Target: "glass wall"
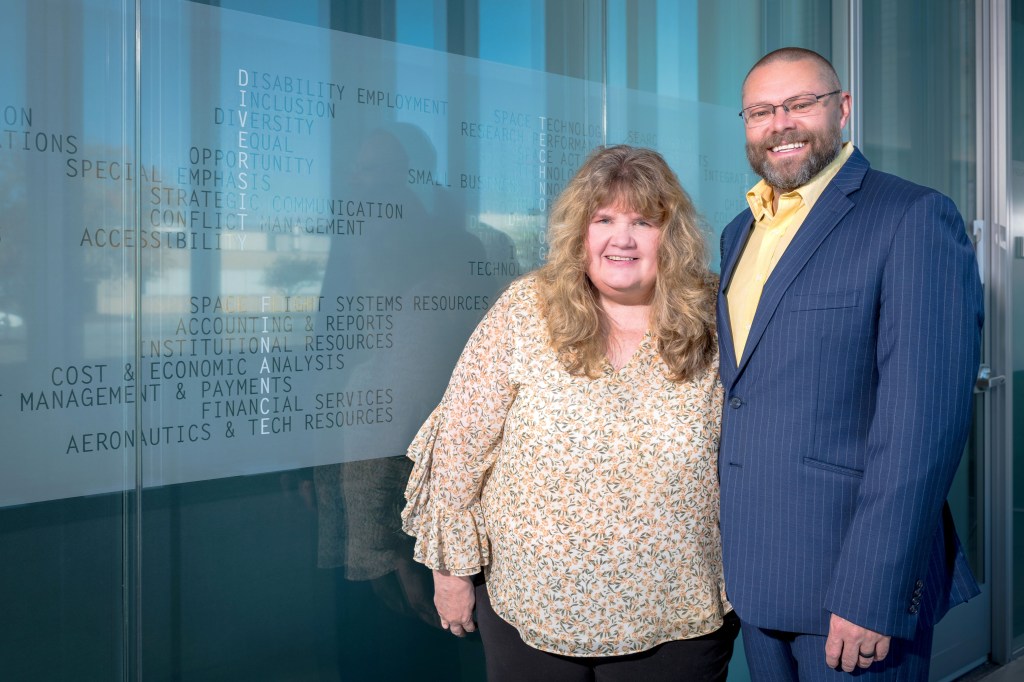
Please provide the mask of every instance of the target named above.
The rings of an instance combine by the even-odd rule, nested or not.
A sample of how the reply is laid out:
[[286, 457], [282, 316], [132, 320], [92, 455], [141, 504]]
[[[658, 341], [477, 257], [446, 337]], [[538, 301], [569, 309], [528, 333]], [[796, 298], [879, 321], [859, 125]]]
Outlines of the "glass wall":
[[[834, 21], [827, 4], [814, 2], [578, 1], [191, 2], [186, 0], [46, 0], [8, 3], [0, 30], [5, 66], [0, 92], [0, 415], [5, 445], [0, 461], [0, 604], [0, 676], [4, 679], [482, 679], [479, 639], [456, 639], [440, 629], [433, 610], [430, 573], [411, 560], [411, 541], [398, 526], [409, 462], [404, 449], [438, 400], [465, 339], [500, 289], [544, 260], [545, 212], [588, 151], [597, 144], [627, 142], [663, 151], [707, 218], [710, 240], [740, 208], [752, 178], [743, 153], [738, 91], [745, 71], [763, 52], [785, 44], [807, 45], [830, 56]], [[746, 678], [739, 655], [732, 679]]]
[[[120, 2], [71, 2], [5, 3], [0, 30], [4, 68], [0, 81], [0, 371], [0, 508], [0, 599], [6, 615], [0, 628], [0, 677], [7, 679], [78, 679], [84, 671], [98, 679], [116, 679], [127, 675], [131, 569], [128, 564], [132, 497], [137, 475], [136, 452], [131, 443], [137, 406], [157, 396], [136, 375], [134, 363], [137, 320], [136, 252], [114, 247], [133, 226], [139, 168], [136, 163], [135, 124], [134, 14]], [[85, 243], [85, 235], [101, 235], [102, 245]]]
[[1011, 144], [1010, 185], [1009, 192], [1011, 207], [1010, 226], [1011, 290], [1008, 298], [1012, 345], [1012, 375], [1010, 383], [1012, 390], [1012, 423], [1015, 427], [1012, 434], [1013, 506], [1013, 609], [1012, 613], [1013, 635], [1013, 651], [1024, 649], [1024, 1], [1014, 0], [1011, 4], [1011, 24], [1010, 31], [1011, 117], [1009, 127]]

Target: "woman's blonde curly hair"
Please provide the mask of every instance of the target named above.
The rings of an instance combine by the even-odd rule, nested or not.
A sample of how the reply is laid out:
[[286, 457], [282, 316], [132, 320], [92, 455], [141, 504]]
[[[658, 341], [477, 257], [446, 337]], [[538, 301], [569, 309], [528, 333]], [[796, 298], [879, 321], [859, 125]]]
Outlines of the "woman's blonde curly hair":
[[715, 302], [717, 278], [708, 269], [707, 249], [698, 212], [661, 154], [649, 149], [620, 145], [595, 149], [566, 187], [552, 208], [549, 220], [547, 263], [536, 272], [540, 299], [553, 347], [570, 373], [594, 378], [600, 375], [607, 357], [608, 321], [600, 306], [597, 291], [586, 274], [586, 239], [590, 221], [599, 208], [618, 204], [660, 225], [656, 283], [651, 302], [650, 329], [673, 380], [681, 381], [693, 378], [711, 364], [716, 350]]

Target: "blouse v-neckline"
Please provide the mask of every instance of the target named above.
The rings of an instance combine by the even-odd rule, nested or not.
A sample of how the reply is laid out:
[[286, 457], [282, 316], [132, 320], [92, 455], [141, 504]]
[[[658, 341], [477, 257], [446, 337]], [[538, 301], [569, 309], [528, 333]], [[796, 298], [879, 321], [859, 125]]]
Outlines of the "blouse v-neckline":
[[626, 357], [625, 361], [620, 367], [616, 368], [606, 353], [605, 364], [606, 374], [615, 375], [622, 373], [629, 368], [639, 362], [639, 356], [650, 348], [651, 333], [648, 329], [640, 339], [640, 341], [630, 354]]

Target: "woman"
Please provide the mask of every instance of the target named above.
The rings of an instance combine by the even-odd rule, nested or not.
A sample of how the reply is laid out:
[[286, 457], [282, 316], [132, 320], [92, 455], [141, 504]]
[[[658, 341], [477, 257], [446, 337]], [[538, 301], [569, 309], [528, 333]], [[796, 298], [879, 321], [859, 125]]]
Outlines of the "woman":
[[[490, 680], [559, 679], [724, 680], [739, 624], [724, 597], [719, 536], [716, 461], [721, 404], [714, 324], [715, 287], [695, 209], [663, 158], [652, 150], [615, 146], [593, 152], [553, 206], [549, 227], [549, 260], [545, 266], [513, 283], [492, 307], [469, 340], [441, 402], [409, 446], [415, 464], [406, 493], [404, 529], [416, 538], [415, 559], [434, 569], [435, 601], [443, 626], [458, 636], [474, 629], [472, 610], [477, 607]], [[483, 571], [487, 581], [474, 587], [473, 576]]]

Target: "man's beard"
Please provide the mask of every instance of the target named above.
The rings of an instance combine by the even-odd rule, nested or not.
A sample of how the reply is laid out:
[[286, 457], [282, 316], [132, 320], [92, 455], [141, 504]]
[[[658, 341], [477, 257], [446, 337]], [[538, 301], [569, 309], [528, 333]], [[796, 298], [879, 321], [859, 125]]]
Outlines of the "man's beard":
[[[746, 146], [747, 157], [753, 171], [765, 180], [768, 185], [781, 193], [790, 192], [806, 184], [836, 157], [842, 146], [841, 129], [837, 126], [832, 126], [828, 130], [818, 133], [784, 133], [764, 139], [755, 145], [748, 142]], [[768, 160], [768, 149], [794, 141], [786, 138], [805, 137], [809, 153], [801, 165], [795, 168], [787, 169], [784, 164], [774, 165]]]

